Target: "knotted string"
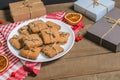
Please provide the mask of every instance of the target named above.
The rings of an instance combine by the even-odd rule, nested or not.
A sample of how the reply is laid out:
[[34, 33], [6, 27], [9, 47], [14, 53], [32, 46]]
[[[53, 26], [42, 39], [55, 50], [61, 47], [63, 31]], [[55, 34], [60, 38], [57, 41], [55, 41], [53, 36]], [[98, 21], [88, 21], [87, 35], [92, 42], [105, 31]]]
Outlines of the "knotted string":
[[[85, 8], [87, 8], [93, 5], [93, 9], [95, 6], [103, 5], [102, 6], [106, 8], [107, 14], [108, 12], [108, 7], [105, 5], [99, 2], [97, 1], [99, 0], [93, 0], [93, 2], [89, 5]], [[85, 12], [86, 14], [86, 11]]]
[[104, 17], [109, 20], [108, 21], [108, 22], [113, 24], [109, 30], [103, 35], [102, 36], [100, 40], [100, 45], [102, 45], [103, 39], [106, 35], [110, 32], [119, 24], [120, 24], [120, 18], [116, 20], [106, 16]]
[[[32, 36], [28, 36], [28, 39], [25, 40], [32, 41], [36, 46], [37, 43], [35, 42], [39, 40], [37, 39]], [[30, 50], [28, 50], [27, 57], [25, 57], [29, 59], [30, 51], [35, 52], [34, 48], [36, 47], [33, 48], [30, 48]]]
[[56, 43], [55, 43], [51, 45], [49, 49], [48, 47], [48, 51], [51, 47], [54, 51], [55, 50], [56, 53], [60, 52], [55, 48]]
[[37, 23], [33, 22], [34, 27], [36, 27], [36, 25], [39, 31], [39, 33], [42, 29], [40, 27], [38, 21]]
[[28, 7], [30, 14], [30, 20], [32, 17], [32, 5], [39, 4], [37, 3], [41, 3], [43, 2], [39, 2], [29, 3], [29, 0], [23, 0], [23, 5], [18, 7], [21, 7], [19, 8]]
[[98, 0], [93, 0], [93, 7], [98, 6], [99, 5]]
[[25, 35], [28, 35], [30, 33], [26, 30], [29, 29], [25, 26], [21, 28], [20, 27], [19, 32]]
[[31, 41], [36, 45], [37, 44], [36, 41], [40, 41], [32, 36], [28, 36], [28, 39], [24, 39], [30, 41]]
[[53, 38], [54, 34], [51, 30], [51, 29], [50, 27], [50, 31], [46, 31], [46, 33], [50, 35], [50, 39], [52, 43], [53, 41], [52, 36]]
[[28, 50], [27, 57], [25, 57], [29, 59], [30, 51], [33, 52], [35, 52], [34, 48], [30, 48], [32, 49]]
[[58, 54], [58, 50], [54, 47], [56, 44], [55, 42], [52, 46], [52, 47]]
[[[18, 35], [14, 35], [12, 39], [17, 40], [19, 40], [19, 36]], [[17, 43], [13, 42], [12, 44], [15, 45]]]
[[25, 7], [28, 7], [30, 14], [30, 20], [32, 17], [32, 12], [31, 7], [32, 9], [32, 4], [29, 3], [29, 0], [24, 0], [23, 4], [24, 4]]
[[18, 35], [14, 35], [13, 38], [14, 39], [19, 39]]

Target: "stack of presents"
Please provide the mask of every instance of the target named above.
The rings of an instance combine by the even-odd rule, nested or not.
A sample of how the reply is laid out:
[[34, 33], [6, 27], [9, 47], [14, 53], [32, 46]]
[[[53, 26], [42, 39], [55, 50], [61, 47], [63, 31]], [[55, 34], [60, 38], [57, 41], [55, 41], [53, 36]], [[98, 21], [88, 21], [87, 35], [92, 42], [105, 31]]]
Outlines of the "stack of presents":
[[78, 11], [79, 12], [88, 17], [96, 23], [88, 29], [86, 34], [86, 38], [96, 43], [101, 45], [102, 46], [103, 46], [108, 49], [114, 52], [116, 52], [120, 51], [120, 35], [119, 37], [120, 31], [120, 9], [116, 8], [115, 6], [115, 2], [112, 0], [79, 0], [74, 3], [74, 10]]
[[[112, 51], [116, 52], [120, 51], [120, 35], [119, 37], [120, 31], [120, 9], [116, 8], [115, 6], [115, 2], [112, 0], [78, 0], [74, 2], [74, 10], [86, 16], [95, 22], [96, 23], [87, 30], [86, 37], [90, 40], [99, 44], [111, 50]], [[28, 0], [26, 0], [26, 2], [24, 1], [12, 3], [9, 5], [10, 7], [11, 14], [15, 23], [16, 21], [27, 20], [29, 18], [33, 18], [44, 15], [46, 14], [46, 10], [44, 5], [42, 1], [38, 0], [29, 0], [29, 4], [28, 5]]]

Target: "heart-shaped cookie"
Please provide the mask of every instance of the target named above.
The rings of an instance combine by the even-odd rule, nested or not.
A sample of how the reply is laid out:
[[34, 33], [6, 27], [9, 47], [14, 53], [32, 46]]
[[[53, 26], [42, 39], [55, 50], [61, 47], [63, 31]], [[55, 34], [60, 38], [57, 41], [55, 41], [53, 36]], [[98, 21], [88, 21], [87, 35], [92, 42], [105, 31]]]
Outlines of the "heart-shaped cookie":
[[83, 18], [83, 15], [78, 13], [67, 13], [64, 17], [64, 19], [68, 24], [75, 25], [79, 23]]

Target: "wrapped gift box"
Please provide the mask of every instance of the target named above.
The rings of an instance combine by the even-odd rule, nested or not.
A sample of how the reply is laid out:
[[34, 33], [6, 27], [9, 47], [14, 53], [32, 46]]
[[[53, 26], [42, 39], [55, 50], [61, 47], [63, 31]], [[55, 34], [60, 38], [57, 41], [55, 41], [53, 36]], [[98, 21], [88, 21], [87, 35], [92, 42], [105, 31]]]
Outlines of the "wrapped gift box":
[[34, 18], [39, 17], [46, 14], [46, 9], [42, 1], [40, 0], [28, 0], [28, 2], [23, 1], [11, 3], [9, 4], [11, 15], [14, 21], [14, 22], [27, 20], [30, 19]]
[[[55, 4], [64, 3], [71, 2], [75, 2], [77, 0], [40, 0], [43, 1], [44, 4], [46, 5]], [[0, 9], [8, 9], [9, 7], [9, 3], [20, 1], [21, 0], [1, 0], [0, 3]]]
[[74, 10], [75, 10], [85, 15], [91, 19], [96, 22], [102, 18], [107, 12], [114, 8], [115, 4], [115, 2], [111, 0], [98, 0], [98, 1], [100, 4], [93, 6], [93, 0], [76, 0], [78, 1], [74, 2]]
[[[105, 15], [108, 17], [112, 19], [112, 20], [109, 20], [104, 17], [96, 23], [94, 24], [96, 25], [94, 25], [88, 29], [86, 36], [87, 38], [105, 47], [115, 52], [116, 52], [120, 51], [120, 22], [119, 20], [119, 24], [117, 24], [116, 26], [115, 23], [110, 23], [109, 21], [113, 22], [115, 21], [111, 21], [114, 19], [114, 20], [118, 20], [120, 17], [120, 9], [116, 8], [115, 8], [112, 10], [107, 14]], [[115, 24], [114, 28], [112, 28], [113, 26], [113, 24], [114, 26]]]

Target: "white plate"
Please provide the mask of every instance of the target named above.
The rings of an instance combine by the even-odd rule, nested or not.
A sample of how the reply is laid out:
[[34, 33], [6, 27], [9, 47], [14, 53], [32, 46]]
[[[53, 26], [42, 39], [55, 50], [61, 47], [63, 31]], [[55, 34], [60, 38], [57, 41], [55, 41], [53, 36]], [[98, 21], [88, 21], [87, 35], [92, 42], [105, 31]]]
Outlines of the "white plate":
[[75, 38], [74, 33], [70, 26], [69, 25], [62, 22], [61, 21], [52, 19], [40, 18], [40, 19], [44, 21], [44, 22], [49, 21], [53, 22], [61, 26], [61, 30], [59, 31], [67, 32], [71, 33], [70, 34], [68, 41], [66, 44], [60, 46], [64, 48], [64, 51], [52, 58], [49, 58], [42, 53], [40, 53], [40, 54], [36, 60], [33, 60], [22, 57], [19, 55], [19, 50], [17, 50], [14, 48], [13, 47], [9, 42], [9, 40], [13, 35], [18, 34], [19, 34], [18, 31], [18, 29], [24, 26], [25, 25], [26, 25], [31, 22], [36, 21], [34, 20], [30, 20], [23, 23], [17, 26], [16, 25], [16, 29], [15, 27], [11, 32], [8, 37], [7, 44], [9, 49], [12, 53], [13, 54], [19, 58], [23, 60], [34, 62], [44, 62], [51, 61], [57, 59], [61, 57], [67, 53], [68, 53], [68, 51], [72, 48], [74, 44], [74, 40]]

